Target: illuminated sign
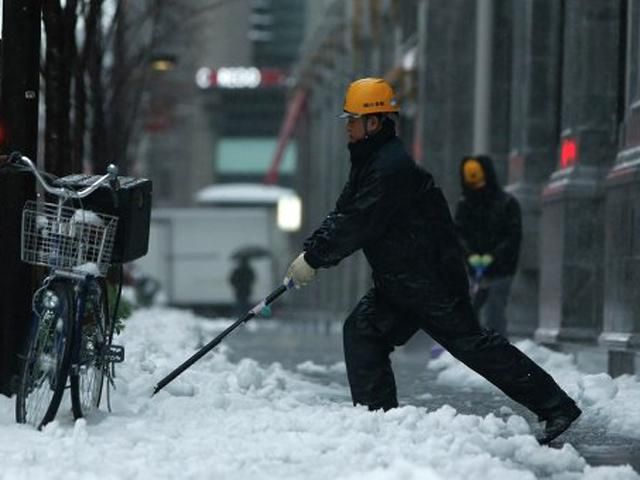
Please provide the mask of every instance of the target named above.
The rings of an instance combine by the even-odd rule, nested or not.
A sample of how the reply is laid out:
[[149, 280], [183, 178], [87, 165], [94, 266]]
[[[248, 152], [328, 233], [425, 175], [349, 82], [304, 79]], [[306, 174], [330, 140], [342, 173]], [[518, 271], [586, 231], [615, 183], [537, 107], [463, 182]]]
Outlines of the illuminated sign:
[[206, 67], [202, 67], [196, 73], [195, 80], [198, 87], [202, 89], [216, 88], [231, 89], [251, 89], [265, 87], [284, 86], [286, 79], [285, 73], [277, 69], [269, 68], [259, 69], [255, 67], [222, 67], [216, 70]]
[[196, 83], [199, 88], [204, 89], [210, 88], [212, 84], [211, 78], [213, 73], [211, 69], [206, 67], [201, 67], [197, 72], [195, 78]]
[[259, 86], [261, 82], [261, 75], [259, 70], [254, 67], [245, 68], [241, 67], [230, 67], [228, 68], [220, 68], [217, 72], [217, 85], [221, 88], [255, 88]]

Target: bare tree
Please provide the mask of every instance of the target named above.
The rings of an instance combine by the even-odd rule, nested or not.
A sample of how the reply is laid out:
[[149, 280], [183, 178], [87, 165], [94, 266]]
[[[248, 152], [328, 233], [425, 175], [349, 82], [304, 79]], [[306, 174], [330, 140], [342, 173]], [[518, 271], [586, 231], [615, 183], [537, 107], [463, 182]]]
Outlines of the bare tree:
[[74, 167], [74, 162], [69, 162], [73, 157], [70, 134], [71, 86], [71, 74], [76, 57], [75, 38], [77, 0], [69, 0], [64, 7], [57, 1], [43, 1], [43, 15], [46, 37], [46, 53], [44, 70], [46, 111], [45, 116], [45, 159], [48, 170], [57, 175], [68, 173], [69, 169]]
[[127, 154], [134, 139], [142, 96], [148, 82], [150, 61], [158, 45], [171, 40], [172, 35], [191, 27], [203, 14], [232, 0], [200, 1], [187, 5], [178, 0], [66, 0], [48, 0], [42, 4], [46, 39], [45, 60], [43, 71], [45, 87], [45, 167], [57, 175], [84, 170], [103, 172], [109, 163], [119, 164], [124, 172], [128, 170]]

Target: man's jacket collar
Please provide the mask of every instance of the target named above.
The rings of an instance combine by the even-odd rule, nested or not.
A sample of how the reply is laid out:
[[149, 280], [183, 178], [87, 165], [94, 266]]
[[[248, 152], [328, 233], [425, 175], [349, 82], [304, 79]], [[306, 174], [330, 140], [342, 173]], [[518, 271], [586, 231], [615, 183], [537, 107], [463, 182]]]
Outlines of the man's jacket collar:
[[375, 134], [365, 139], [355, 143], [351, 143], [348, 145], [351, 161], [353, 165], [360, 164], [366, 161], [383, 145], [396, 136], [395, 127], [394, 122], [386, 118], [383, 121], [382, 128]]

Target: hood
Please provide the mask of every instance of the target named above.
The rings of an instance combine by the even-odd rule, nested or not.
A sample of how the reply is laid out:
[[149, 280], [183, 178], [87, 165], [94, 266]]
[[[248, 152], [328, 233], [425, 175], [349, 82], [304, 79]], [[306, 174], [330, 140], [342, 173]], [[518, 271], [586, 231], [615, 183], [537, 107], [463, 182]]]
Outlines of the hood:
[[[469, 194], [473, 194], [481, 192], [494, 192], [501, 191], [502, 189], [498, 181], [495, 169], [491, 157], [484, 155], [478, 155], [476, 156], [465, 156], [460, 163], [459, 170], [459, 177], [463, 195], [468, 196]], [[481, 190], [475, 190], [471, 189], [464, 184], [463, 167], [466, 162], [473, 159], [477, 161], [481, 166], [484, 172], [486, 184]]]

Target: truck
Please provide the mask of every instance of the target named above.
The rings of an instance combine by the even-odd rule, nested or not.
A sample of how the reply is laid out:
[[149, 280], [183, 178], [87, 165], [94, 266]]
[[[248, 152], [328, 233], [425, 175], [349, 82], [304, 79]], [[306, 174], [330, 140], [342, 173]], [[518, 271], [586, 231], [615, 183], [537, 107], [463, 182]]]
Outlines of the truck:
[[283, 223], [284, 207], [293, 205], [299, 217], [299, 201], [292, 190], [283, 188], [249, 184], [245, 185], [218, 185], [205, 189], [196, 195], [197, 206], [178, 208], [157, 208], [152, 211], [148, 254], [136, 262], [136, 269], [143, 274], [158, 281], [169, 305], [211, 310], [223, 313], [233, 311], [235, 300], [234, 291], [230, 283], [230, 275], [242, 256], [246, 257], [255, 275], [250, 301], [256, 303], [277, 286], [281, 282], [290, 259], [289, 242], [289, 233], [292, 229], [291, 218]]

